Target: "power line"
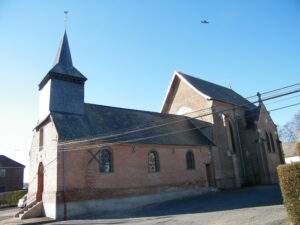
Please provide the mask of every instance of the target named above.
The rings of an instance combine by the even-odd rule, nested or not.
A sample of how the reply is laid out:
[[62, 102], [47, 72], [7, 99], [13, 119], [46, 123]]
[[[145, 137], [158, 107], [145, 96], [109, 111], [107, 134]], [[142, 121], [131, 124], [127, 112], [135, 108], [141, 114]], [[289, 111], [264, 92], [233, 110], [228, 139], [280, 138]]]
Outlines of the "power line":
[[287, 98], [280, 99], [276, 101], [271, 101], [273, 102], [266, 103], [266, 105], [273, 104], [279, 102], [284, 101], [295, 98], [300, 97], [300, 95], [294, 95], [296, 96], [292, 96]]
[[[232, 110], [236, 109], [236, 105], [235, 107], [220, 111], [216, 112], [211, 112], [207, 114], [202, 115], [198, 115], [194, 117], [184, 118], [180, 118], [180, 121], [174, 121], [170, 123], [168, 123], [160, 124], [160, 125], [147, 128], [147, 130], [150, 129], [152, 129], [159, 126], [164, 126], [170, 124], [176, 123], [182, 121], [193, 119], [219, 113], [219, 114], [223, 112]], [[109, 137], [114, 137], [116, 138], [104, 139], [106, 138], [102, 136], [101, 138], [87, 138], [83, 140], [81, 138], [80, 141], [74, 140], [76, 141], [59, 142], [61, 143], [57, 144], [58, 146], [62, 145], [78, 143], [83, 142], [97, 140], [112, 141], [118, 137], [115, 136], [119, 136], [127, 134], [126, 133], [124, 134], [112, 135]], [[283, 96], [282, 95], [282, 94], [274, 96], [272, 98], [268, 98], [268, 100], [269, 100]], [[131, 132], [136, 132], [140, 130], [146, 130], [144, 129], [140, 129], [138, 130], [134, 130]], [[288, 98], [280, 100], [279, 101], [290, 99]], [[286, 93], [284, 95], [290, 94], [292, 93]], [[53, 149], [57, 149], [56, 145]], [[254, 104], [250, 102], [249, 102], [249, 104]], [[298, 97], [296, 96], [291, 96], [294, 97]], [[294, 93], [294, 92], [295, 91], [291, 92]]]
[[[152, 123], [145, 123], [134, 128], [129, 128], [119, 129], [119, 130], [115, 132], [111, 132], [102, 134], [101, 135], [100, 137], [93, 137], [96, 138], [109, 138], [113, 136], [116, 136], [123, 135], [123, 132], [127, 132], [130, 133], [139, 131], [143, 129], [148, 130], [148, 129], [152, 129], [152, 125], [153, 123], [153, 128], [161, 125], [157, 125], [156, 121]], [[261, 93], [261, 95], [263, 95], [267, 93], [272, 93], [277, 92], [281, 90], [283, 90], [287, 88], [294, 87], [300, 85], [300, 83], [295, 84], [291, 85], [290, 85], [279, 88], [265, 92]], [[212, 107], [206, 107], [208, 108], [203, 108], [180, 115], [181, 116], [186, 116], [186, 115], [207, 110], [211, 110], [214, 108]], [[168, 121], [170, 120], [171, 121], [175, 119], [176, 118], [163, 118], [162, 120]], [[82, 140], [80, 139], [74, 139], [71, 141], [66, 141], [63, 143], [73, 142], [77, 140], [78, 141]], [[249, 96], [251, 97], [247, 97], [246, 99], [253, 97], [255, 97], [253, 96]], [[199, 96], [192, 96], [192, 98], [197, 97]], [[258, 101], [256, 101], [253, 103], [258, 103]], [[145, 125], [150, 125], [150, 127], [149, 127]], [[255, 95], [256, 98], [258, 96], [256, 95]], [[244, 105], [248, 105], [248, 103]], [[175, 115], [172, 116], [176, 117]], [[251, 104], [250, 101], [249, 104]], [[120, 132], [123, 131], [122, 133]]]
[[[259, 94], [263, 95], [279, 91], [287, 88], [294, 87], [300, 85], [300, 83], [297, 83], [289, 85], [283, 87], [267, 91], [262, 92]], [[247, 97], [249, 98], [258, 97], [256, 96], [258, 95], [254, 95], [252, 96]]]
[[[171, 132], [158, 135], [155, 135], [141, 138], [131, 139], [123, 141], [116, 142], [110, 143], [97, 144], [89, 145], [85, 145], [77, 147], [70, 149], [66, 148], [62, 148], [58, 151], [60, 152], [71, 151], [78, 151], [82, 150], [91, 149], [95, 147], [104, 147], [115, 145], [133, 143], [134, 145], [135, 141], [138, 141], [150, 139], [157, 138], [157, 137], [171, 135], [179, 133], [188, 132], [194, 130], [201, 130], [212, 126], [210, 124], [209, 126], [195, 127], [196, 128], [187, 129], [179, 131]], [[287, 108], [295, 106], [300, 105], [300, 101], [299, 103], [297, 103], [281, 107], [272, 109], [271, 110], [266, 112], [266, 113], [276, 111]]]
[[[184, 121], [188, 120], [187, 121], [201, 117], [209, 116], [210, 115], [215, 114], [211, 112], [209, 112], [209, 113], [192, 117], [186, 117], [175, 120], [171, 122], [166, 122], [161, 124], [148, 127], [141, 128], [124, 132], [121, 133], [104, 136], [103, 135], [96, 137], [75, 140], [62, 142], [59, 144], [65, 144], [63, 145], [77, 143], [88, 141], [102, 140], [106, 141], [110, 141], [116, 139], [118, 139], [120, 136], [138, 132], [143, 131], [150, 130], [156, 128], [178, 123]], [[284, 96], [295, 93], [300, 92], [300, 88], [291, 92], [281, 93], [281, 94], [270, 97], [263, 99], [263, 101], [267, 101], [276, 98]], [[251, 102], [240, 105], [235, 106], [231, 108], [224, 110], [224, 112], [227, 111], [235, 110], [239, 107], [243, 107], [249, 105], [254, 105], [252, 104], [257, 103], [260, 101], [254, 101], [256, 102]], [[189, 113], [194, 113], [202, 110], [204, 109], [199, 109]], [[216, 113], [223, 113], [222, 109], [221, 111]]]
[[[188, 132], [188, 131], [205, 129], [206, 128], [211, 127], [211, 125], [207, 125], [209, 126], [198, 127], [172, 132], [170, 132], [162, 134], [145, 137], [132, 139], [111, 143], [98, 144], [90, 145], [85, 145], [89, 147], [87, 148], [97, 147], [114, 145], [119, 144], [130, 143], [134, 143], [138, 141], [151, 139], [163, 136], [171, 135], [179, 133]], [[278, 108], [273, 109], [268, 112], [270, 112], [275, 111], [286, 108], [294, 106], [299, 105], [300, 103], [295, 103], [297, 104], [294, 104]], [[71, 149], [64, 148], [60, 151], [72, 151], [75, 149], [73, 148]], [[80, 148], [85, 146], [81, 146], [77, 148]], [[76, 149], [76, 146], [75, 148]]]
[[287, 108], [295, 106], [300, 105], [300, 101], [299, 103], [297, 103], [285, 106], [281, 107], [271, 110], [270, 109], [270, 113], [271, 111], [275, 111]]

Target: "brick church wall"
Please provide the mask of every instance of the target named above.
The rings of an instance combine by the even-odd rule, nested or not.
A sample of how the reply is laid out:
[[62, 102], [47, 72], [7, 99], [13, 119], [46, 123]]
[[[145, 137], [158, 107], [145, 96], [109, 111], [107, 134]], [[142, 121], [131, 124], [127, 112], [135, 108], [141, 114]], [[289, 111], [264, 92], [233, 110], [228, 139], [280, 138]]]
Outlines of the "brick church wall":
[[[91, 199], [103, 199], [123, 197], [150, 194], [173, 189], [177, 187], [204, 187], [208, 186], [206, 174], [206, 164], [210, 163], [210, 159], [208, 147], [177, 146], [161, 145], [146, 145], [142, 144], [134, 145], [113, 145], [109, 147], [113, 155], [113, 172], [109, 173], [104, 173], [99, 171], [99, 162], [92, 158], [102, 148], [96, 147], [94, 143], [89, 143], [80, 148], [79, 145], [68, 145], [66, 149], [70, 149], [58, 155], [63, 156], [65, 173], [59, 169], [59, 176], [61, 181], [64, 180], [66, 195], [65, 201], [77, 201]], [[153, 150], [158, 151], [160, 168], [159, 172], [151, 173], [148, 170], [148, 153]], [[195, 170], [187, 170], [185, 154], [189, 150], [193, 151], [195, 159]]]
[[[263, 143], [267, 158], [267, 164], [270, 174], [270, 179], [271, 183], [277, 183], [278, 179], [276, 169], [278, 165], [282, 163], [281, 161], [282, 149], [277, 143], [278, 138], [277, 129], [276, 125], [273, 122], [269, 114], [265, 108], [264, 105], [263, 107], [259, 121], [257, 122], [257, 126], [259, 133], [260, 140], [263, 140]], [[274, 142], [275, 151], [271, 151], [268, 149], [268, 145], [266, 140], [266, 136], [265, 133], [267, 132], [273, 136]], [[270, 143], [271, 144], [271, 148], [272, 148], [272, 144]]]

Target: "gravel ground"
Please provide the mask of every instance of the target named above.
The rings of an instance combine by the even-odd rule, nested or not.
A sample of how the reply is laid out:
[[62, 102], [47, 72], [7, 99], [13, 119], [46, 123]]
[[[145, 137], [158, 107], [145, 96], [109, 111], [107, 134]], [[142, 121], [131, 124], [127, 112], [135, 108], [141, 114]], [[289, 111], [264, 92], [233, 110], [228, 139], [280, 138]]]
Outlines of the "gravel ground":
[[[73, 220], [53, 222], [48, 221], [43, 218], [25, 221], [18, 223], [14, 220], [6, 220], [6, 224], [53, 224], [58, 225], [62, 224], [71, 225], [80, 224], [84, 225], [105, 224], [120, 224], [147, 225], [151, 224], [184, 225], [235, 225], [285, 225], [287, 224], [287, 215], [282, 202], [280, 192], [278, 186], [258, 186], [236, 190], [214, 193], [196, 197], [167, 202], [159, 204], [155, 204], [138, 209], [111, 215], [103, 215], [99, 218], [89, 216], [84, 220]], [[0, 213], [0, 225], [1, 224], [1, 211]]]

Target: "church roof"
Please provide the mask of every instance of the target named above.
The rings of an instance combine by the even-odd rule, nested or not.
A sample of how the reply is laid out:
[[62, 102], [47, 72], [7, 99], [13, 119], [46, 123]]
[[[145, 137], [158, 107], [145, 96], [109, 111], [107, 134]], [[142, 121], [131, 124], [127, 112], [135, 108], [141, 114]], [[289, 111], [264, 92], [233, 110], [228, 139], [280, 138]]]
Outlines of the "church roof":
[[[145, 111], [98, 105], [90, 104], [85, 104], [85, 115], [80, 115], [52, 112], [51, 115], [58, 133], [60, 141], [77, 139], [81, 139], [99, 137], [107, 137], [107, 135], [119, 134], [131, 130], [152, 126], [156, 124], [161, 124], [179, 119], [183, 120], [180, 122], [137, 132], [128, 133], [118, 136], [107, 138], [105, 142], [119, 142], [153, 144], [184, 145], [192, 146], [209, 145], [213, 145], [212, 142], [203, 135], [200, 130], [196, 129], [190, 121], [184, 119], [185, 117], [181, 116]], [[159, 137], [144, 139], [153, 136], [159, 136]], [[173, 133], [169, 135], [163, 135], [168, 133]]]
[[68, 80], [83, 82], [87, 80], [87, 78], [78, 71], [73, 65], [71, 54], [69, 46], [68, 39], [66, 31], [65, 31], [59, 48], [57, 54], [56, 58], [54, 62], [54, 66], [52, 68], [41, 82], [39, 85], [40, 90], [44, 85], [45, 85], [48, 80], [52, 78]]
[[256, 106], [240, 95], [231, 89], [223, 86], [206, 81], [181, 72], [176, 72], [181, 76], [189, 83], [200, 92], [214, 100], [216, 100], [228, 103], [239, 106], [243, 106], [250, 109], [256, 108]]
[[22, 168], [26, 167], [24, 165], [17, 162], [3, 155], [0, 155], [0, 168], [3, 167], [11, 167], [18, 168]]

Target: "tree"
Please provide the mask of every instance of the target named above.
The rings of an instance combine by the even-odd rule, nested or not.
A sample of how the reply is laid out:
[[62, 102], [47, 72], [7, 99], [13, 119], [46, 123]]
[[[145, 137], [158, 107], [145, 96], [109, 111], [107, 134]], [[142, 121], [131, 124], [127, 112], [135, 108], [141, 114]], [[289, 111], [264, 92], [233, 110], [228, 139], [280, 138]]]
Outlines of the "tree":
[[300, 139], [300, 137], [296, 137], [300, 135], [300, 111], [298, 111], [293, 117], [291, 121], [287, 122], [286, 124], [280, 127], [279, 128], [279, 135], [280, 139], [284, 142], [295, 142]]

